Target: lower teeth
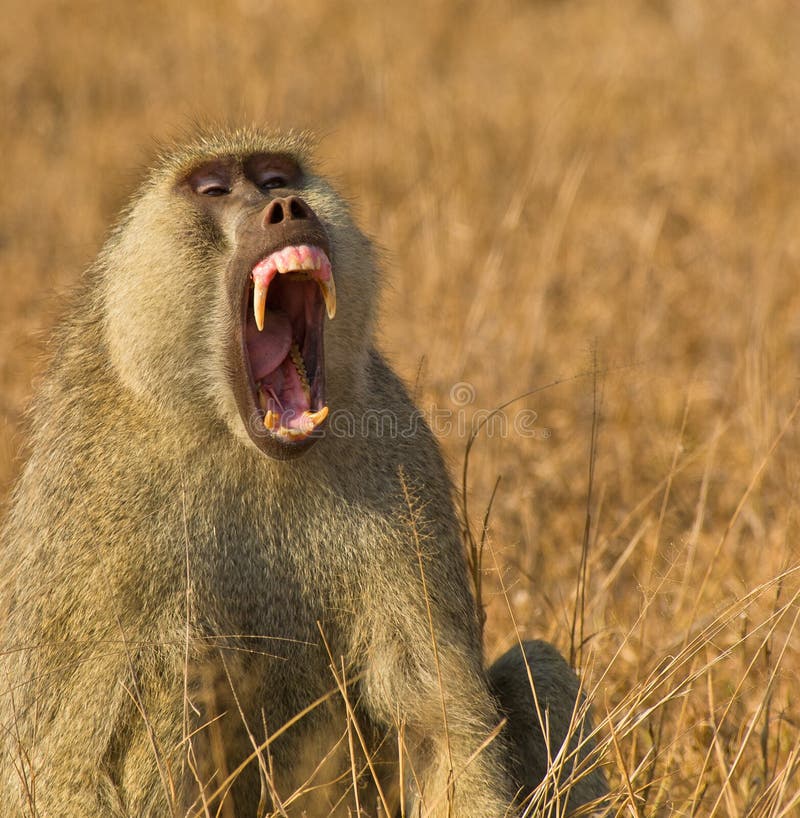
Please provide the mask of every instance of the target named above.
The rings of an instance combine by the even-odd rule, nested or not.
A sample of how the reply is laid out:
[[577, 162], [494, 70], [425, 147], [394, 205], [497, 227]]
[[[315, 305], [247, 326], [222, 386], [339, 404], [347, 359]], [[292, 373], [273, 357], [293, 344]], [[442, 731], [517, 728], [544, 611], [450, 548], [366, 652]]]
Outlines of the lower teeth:
[[[326, 418], [328, 412], [327, 407], [313, 413], [309, 410], [303, 411], [303, 420], [306, 421], [301, 428], [290, 428], [281, 426], [280, 413], [267, 409], [267, 395], [259, 387], [258, 398], [260, 408], [265, 411], [263, 424], [268, 430], [291, 437], [295, 437], [308, 434]], [[296, 342], [292, 342], [290, 349], [290, 357], [298, 375], [306, 399], [310, 402], [311, 398], [311, 391], [306, 369], [302, 354]], [[272, 394], [272, 399], [277, 401], [276, 395]]]
[[266, 429], [284, 436], [293, 437], [305, 436], [309, 434], [324, 421], [327, 416], [329, 411], [327, 406], [323, 406], [320, 410], [313, 412], [309, 410], [305, 410], [301, 418], [302, 422], [300, 426], [292, 428], [282, 426], [280, 420], [280, 416], [276, 413], [270, 410], [266, 411], [263, 422]]
[[290, 350], [290, 355], [299, 377], [303, 389], [307, 399], [310, 399], [310, 387], [305, 366], [302, 355], [296, 342], [292, 342]]

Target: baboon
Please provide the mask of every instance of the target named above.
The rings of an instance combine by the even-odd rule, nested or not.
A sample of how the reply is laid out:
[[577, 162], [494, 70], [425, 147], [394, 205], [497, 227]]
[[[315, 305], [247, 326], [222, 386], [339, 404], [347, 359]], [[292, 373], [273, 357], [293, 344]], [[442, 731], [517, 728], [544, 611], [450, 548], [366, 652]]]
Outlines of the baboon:
[[[373, 346], [378, 277], [370, 243], [354, 224], [344, 200], [315, 172], [307, 136], [243, 129], [208, 132], [161, 155], [63, 311], [50, 365], [32, 405], [30, 457], [15, 487], [0, 553], [2, 759], [0, 797], [4, 814], [58, 818], [224, 816], [394, 814], [488, 818], [506, 815], [517, 789], [500, 715], [483, 667], [480, 631], [448, 479], [437, 444], [399, 381]], [[394, 434], [361, 423], [376, 410], [394, 418]], [[494, 682], [501, 701], [505, 676]]]
[[[510, 773], [520, 804], [532, 799], [534, 804], [546, 803], [552, 816], [571, 814], [577, 807], [591, 803], [599, 809], [603, 808], [607, 787], [604, 775], [597, 762], [591, 719], [585, 709], [586, 702], [580, 695], [579, 681], [565, 660], [553, 646], [541, 640], [529, 640], [508, 650], [489, 669], [489, 686], [506, 720], [502, 734], [507, 750], [506, 768]], [[534, 798], [530, 798], [547, 776], [547, 781]]]

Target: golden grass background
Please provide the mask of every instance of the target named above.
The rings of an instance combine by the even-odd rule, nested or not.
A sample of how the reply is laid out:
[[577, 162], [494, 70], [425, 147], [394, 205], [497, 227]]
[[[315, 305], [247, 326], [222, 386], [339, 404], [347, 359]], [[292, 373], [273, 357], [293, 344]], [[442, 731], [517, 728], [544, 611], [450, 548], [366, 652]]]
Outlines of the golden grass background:
[[[120, 3], [4, 0], [1, 85], [0, 310], [0, 482], [6, 495], [24, 447], [22, 416], [36, 374], [46, 367], [45, 339], [61, 308], [58, 294], [93, 259], [109, 224], [160, 141], [209, 118], [308, 127], [322, 133], [321, 164], [352, 200], [361, 223], [385, 250], [382, 346], [426, 408], [454, 409], [451, 388], [462, 381], [475, 388], [467, 415], [558, 379], [571, 379], [509, 407], [537, 412], [537, 436], [492, 436], [476, 443], [470, 465], [470, 514], [477, 531], [499, 474], [486, 549], [487, 652], [493, 657], [521, 635], [547, 637], [569, 654], [588, 509], [583, 651], [574, 651], [609, 744], [607, 760], [621, 815], [800, 816], [800, 669], [798, 503], [800, 436], [796, 417], [800, 337], [800, 8], [791, 0], [589, 0], [341, 2], [260, 0]], [[460, 469], [466, 438], [456, 429], [442, 438], [455, 473]], [[597, 420], [596, 458], [590, 457], [593, 420]]]

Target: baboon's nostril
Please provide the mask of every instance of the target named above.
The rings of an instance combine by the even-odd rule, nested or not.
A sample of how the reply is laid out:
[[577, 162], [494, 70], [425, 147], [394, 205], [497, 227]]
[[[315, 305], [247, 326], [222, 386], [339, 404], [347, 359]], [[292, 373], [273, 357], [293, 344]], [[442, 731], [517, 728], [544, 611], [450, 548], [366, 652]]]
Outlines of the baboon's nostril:
[[297, 220], [304, 220], [312, 218], [313, 214], [310, 208], [301, 198], [294, 196], [283, 198], [277, 198], [271, 201], [267, 206], [264, 212], [263, 225], [278, 224], [288, 221]]
[[296, 197], [290, 197], [289, 204], [291, 216], [295, 219], [306, 219], [310, 217], [310, 212], [307, 205], [300, 199]]
[[283, 222], [285, 219], [285, 213], [283, 199], [276, 199], [269, 205], [265, 214], [264, 223], [267, 224], [277, 224]]

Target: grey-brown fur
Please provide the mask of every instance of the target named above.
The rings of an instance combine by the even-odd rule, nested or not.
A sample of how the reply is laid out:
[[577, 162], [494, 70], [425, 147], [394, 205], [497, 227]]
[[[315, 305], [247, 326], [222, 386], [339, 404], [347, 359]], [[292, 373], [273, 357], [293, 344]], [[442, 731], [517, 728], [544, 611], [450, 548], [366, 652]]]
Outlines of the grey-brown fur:
[[[208, 225], [175, 190], [176, 179], [209, 155], [242, 156], [257, 151], [289, 152], [308, 165], [308, 143], [302, 137], [249, 130], [206, 135], [165, 155], [144, 183], [66, 308], [50, 367], [31, 410], [31, 456], [16, 486], [0, 552], [0, 619], [2, 623], [0, 800], [5, 815], [47, 818], [157, 818], [198, 813], [198, 779], [206, 788], [208, 815], [217, 815], [216, 787], [268, 736], [318, 699], [324, 699], [240, 772], [219, 814], [226, 816], [346, 814], [354, 808], [346, 714], [330, 664], [349, 681], [348, 693], [362, 735], [384, 780], [388, 808], [395, 809], [398, 776], [393, 739], [401, 725], [408, 758], [429, 815], [447, 815], [448, 765], [455, 770], [452, 814], [464, 818], [504, 816], [515, 788], [506, 771], [504, 742], [490, 737], [500, 720], [483, 668], [479, 629], [445, 470], [435, 441], [398, 380], [372, 346], [378, 281], [369, 243], [355, 226], [344, 203], [313, 170], [301, 194], [322, 220], [334, 252], [339, 313], [325, 328], [328, 404], [358, 420], [369, 410], [390, 410], [404, 434], [327, 435], [299, 459], [280, 463], [255, 450], [236, 411], [219, 342], [231, 328], [220, 280], [232, 247], [233, 224]], [[360, 808], [376, 813], [376, 788], [359, 786]], [[363, 764], [359, 735], [349, 731], [358, 766]], [[315, 787], [293, 801], [291, 795], [308, 782]], [[439, 655], [434, 662], [429, 614]]]
[[509, 769], [521, 803], [531, 797], [551, 770], [547, 782], [532, 799], [534, 804], [547, 803], [548, 815], [567, 815], [580, 806], [592, 802], [599, 808], [608, 789], [595, 752], [596, 744], [592, 736], [592, 723], [577, 677], [564, 659], [551, 644], [538, 640], [530, 640], [509, 649], [489, 669], [489, 686], [507, 720], [503, 733], [508, 749]]

